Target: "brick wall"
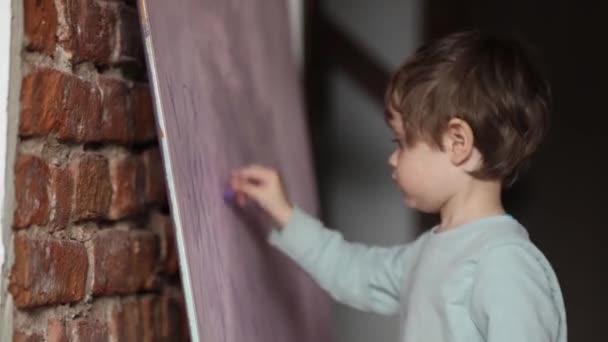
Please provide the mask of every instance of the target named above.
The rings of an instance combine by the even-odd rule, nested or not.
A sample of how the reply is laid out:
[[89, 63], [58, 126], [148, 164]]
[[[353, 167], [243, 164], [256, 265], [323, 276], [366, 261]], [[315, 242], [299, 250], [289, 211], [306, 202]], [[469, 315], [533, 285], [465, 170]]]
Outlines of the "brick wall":
[[13, 222], [15, 261], [10, 275], [9, 288], [15, 302], [14, 341], [186, 341], [188, 333], [178, 269], [174, 233], [169, 216], [150, 93], [147, 82], [136, 8], [133, 1], [105, 0], [23, 0], [25, 40], [23, 48], [23, 75], [17, 158], [15, 168], [15, 209]]

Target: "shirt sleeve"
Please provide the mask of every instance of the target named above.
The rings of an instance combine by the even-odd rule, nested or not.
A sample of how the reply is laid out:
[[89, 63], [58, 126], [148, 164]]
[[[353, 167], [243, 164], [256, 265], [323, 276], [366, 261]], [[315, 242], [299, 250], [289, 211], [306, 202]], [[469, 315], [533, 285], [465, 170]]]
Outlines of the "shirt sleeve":
[[324, 227], [322, 223], [295, 207], [291, 219], [281, 231], [273, 231], [269, 239], [270, 243], [287, 255], [312, 276], [314, 280], [336, 300], [342, 303], [361, 310], [385, 314], [396, 314], [400, 309], [399, 301], [400, 289], [407, 266], [410, 249], [405, 245], [389, 248], [371, 247], [356, 243], [346, 242], [340, 233]]
[[472, 306], [471, 311], [473, 320], [488, 342], [556, 342], [560, 329], [560, 315], [555, 301], [551, 282], [547, 271], [533, 253], [525, 246], [514, 244], [510, 244], [493, 248], [482, 256], [472, 292], [471, 302]]

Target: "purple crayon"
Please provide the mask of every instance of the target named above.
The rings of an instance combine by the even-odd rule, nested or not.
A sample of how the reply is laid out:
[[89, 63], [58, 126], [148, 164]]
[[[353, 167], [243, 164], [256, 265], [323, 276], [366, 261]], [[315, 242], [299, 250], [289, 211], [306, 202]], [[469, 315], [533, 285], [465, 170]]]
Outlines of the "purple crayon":
[[233, 201], [235, 197], [235, 193], [232, 189], [228, 188], [224, 191], [223, 197], [225, 202], [226, 201], [229, 202]]

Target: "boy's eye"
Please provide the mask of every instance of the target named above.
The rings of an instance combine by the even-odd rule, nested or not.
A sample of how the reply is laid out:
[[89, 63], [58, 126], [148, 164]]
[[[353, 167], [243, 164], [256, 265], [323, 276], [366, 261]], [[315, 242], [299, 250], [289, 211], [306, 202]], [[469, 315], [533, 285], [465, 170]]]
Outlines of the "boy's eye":
[[398, 138], [395, 138], [391, 139], [392, 142], [396, 144], [400, 147], [401, 147], [401, 140]]

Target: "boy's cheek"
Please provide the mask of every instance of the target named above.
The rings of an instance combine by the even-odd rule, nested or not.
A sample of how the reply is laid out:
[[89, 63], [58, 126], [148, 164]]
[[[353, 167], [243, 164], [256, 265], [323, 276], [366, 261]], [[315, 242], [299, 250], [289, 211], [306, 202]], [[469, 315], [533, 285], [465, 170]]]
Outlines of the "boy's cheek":
[[404, 174], [394, 173], [392, 177], [398, 189], [404, 194], [407, 192], [408, 187], [408, 183], [405, 178], [404, 180]]

